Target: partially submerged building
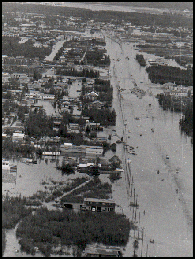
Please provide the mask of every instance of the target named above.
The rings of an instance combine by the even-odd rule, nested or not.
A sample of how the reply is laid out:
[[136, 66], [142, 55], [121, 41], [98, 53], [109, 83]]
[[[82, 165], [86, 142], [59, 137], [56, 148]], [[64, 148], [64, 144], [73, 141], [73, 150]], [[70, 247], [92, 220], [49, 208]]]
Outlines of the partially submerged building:
[[121, 251], [119, 247], [111, 246], [106, 246], [102, 244], [88, 244], [83, 252], [82, 257], [122, 257], [122, 255]]
[[103, 199], [91, 198], [84, 198], [84, 200], [82, 208], [84, 210], [96, 212], [104, 212], [115, 211], [115, 202], [112, 200]]

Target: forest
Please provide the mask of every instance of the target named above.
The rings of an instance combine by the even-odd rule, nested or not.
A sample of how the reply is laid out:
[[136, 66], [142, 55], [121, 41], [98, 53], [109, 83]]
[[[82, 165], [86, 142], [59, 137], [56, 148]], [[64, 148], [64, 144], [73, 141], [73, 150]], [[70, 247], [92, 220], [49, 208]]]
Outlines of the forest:
[[86, 54], [85, 58], [85, 62], [87, 62], [87, 64], [92, 64], [94, 66], [100, 66], [104, 65], [105, 66], [109, 66], [110, 64], [110, 60], [109, 56], [108, 56], [104, 54], [104, 51], [102, 51], [97, 48], [96, 48], [93, 50], [87, 51]]
[[52, 50], [51, 47], [45, 48], [37, 48], [33, 46], [34, 42], [32, 40], [28, 40], [28, 41], [22, 44], [19, 43], [20, 38], [19, 37], [15, 37], [3, 36], [2, 39], [2, 54], [4, 55], [16, 57], [17, 56], [21, 56], [21, 52], [25, 58], [32, 58], [39, 57], [40, 60], [42, 60], [51, 53]]
[[125, 216], [113, 213], [103, 213], [79, 212], [77, 213], [69, 210], [59, 211], [50, 211], [46, 208], [41, 208], [36, 211], [35, 215], [30, 215], [22, 220], [18, 227], [16, 234], [20, 241], [21, 248], [28, 253], [34, 254], [34, 247], [37, 247], [47, 258], [52, 252], [52, 248], [56, 246], [67, 246], [76, 245], [78, 248], [77, 256], [79, 256], [88, 243], [94, 243], [92, 242], [102, 243], [108, 245], [126, 245], [129, 237], [129, 232], [133, 225]]
[[149, 79], [150, 79], [152, 83], [158, 84], [164, 84], [170, 82], [174, 83], [178, 85], [191, 86], [193, 85], [193, 69], [191, 69], [183, 70], [178, 67], [164, 66], [159, 65], [157, 66], [151, 66], [146, 68], [146, 70], [149, 75]]
[[49, 136], [53, 136], [53, 119], [46, 115], [45, 111], [42, 109], [38, 109], [34, 108], [36, 109], [32, 112], [30, 110], [29, 116], [25, 122], [25, 134], [31, 137], [38, 137]]

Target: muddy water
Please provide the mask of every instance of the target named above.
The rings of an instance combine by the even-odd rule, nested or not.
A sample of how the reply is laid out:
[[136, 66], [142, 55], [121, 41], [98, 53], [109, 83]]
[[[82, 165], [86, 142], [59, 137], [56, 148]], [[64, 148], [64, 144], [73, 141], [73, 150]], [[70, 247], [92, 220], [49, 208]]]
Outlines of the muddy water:
[[[122, 144], [117, 145], [117, 152], [123, 161], [125, 156], [131, 160], [131, 171], [133, 178], [132, 184], [136, 191], [136, 198], [138, 199], [139, 207], [137, 211], [137, 221], [140, 214], [139, 228], [144, 228], [144, 241], [138, 252], [139, 256], [192, 256], [192, 244], [193, 208], [192, 204], [193, 196], [192, 192], [193, 172], [193, 163], [192, 159], [193, 151], [191, 143], [189, 138], [181, 134], [179, 127], [180, 114], [162, 110], [159, 105], [155, 95], [162, 91], [159, 85], [151, 84], [145, 69], [139, 66], [135, 59], [136, 52], [131, 43], [126, 44], [122, 42], [121, 46], [107, 37], [107, 49], [111, 59], [111, 82], [114, 87], [114, 95], [113, 106], [117, 112], [117, 123], [116, 132], [119, 137], [123, 136], [126, 140], [126, 144], [134, 146], [137, 154], [135, 156], [125, 152]], [[132, 198], [122, 190], [122, 186], [128, 188], [125, 176], [114, 187], [114, 192], [115, 198], [123, 208], [124, 213], [131, 218], [133, 214], [128, 205]], [[139, 97], [131, 93], [136, 83], [138, 87], [146, 92], [145, 96]], [[127, 256], [132, 254], [132, 246], [129, 244], [126, 251]], [[117, 84], [123, 89], [120, 96], [116, 88]], [[155, 239], [155, 244], [150, 243], [150, 239]], [[165, 159], [167, 154], [170, 159]], [[154, 133], [150, 130], [154, 127]], [[134, 119], [138, 116], [139, 120]], [[179, 171], [178, 175], [175, 170]]]

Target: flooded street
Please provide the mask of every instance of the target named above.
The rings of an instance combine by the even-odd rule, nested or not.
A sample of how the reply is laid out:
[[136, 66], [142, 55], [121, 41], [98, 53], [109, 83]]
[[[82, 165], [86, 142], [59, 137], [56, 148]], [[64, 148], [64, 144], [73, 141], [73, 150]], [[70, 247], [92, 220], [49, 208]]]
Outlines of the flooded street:
[[[179, 127], [179, 120], [181, 115], [170, 111], [165, 111], [159, 106], [158, 101], [155, 97], [157, 93], [162, 92], [159, 85], [150, 84], [145, 68], [141, 67], [135, 59], [136, 52], [133, 47], [133, 43], [122, 43], [121, 46], [107, 37], [107, 52], [111, 59], [111, 83], [114, 88], [114, 93], [113, 106], [117, 113], [117, 121], [116, 132], [119, 137], [123, 136], [127, 144], [134, 147], [137, 155], [133, 155], [124, 150], [123, 144], [117, 144], [117, 153], [125, 164], [125, 157], [131, 159], [131, 178], [133, 175], [132, 185], [131, 189], [135, 190], [136, 196], [138, 200], [139, 207], [136, 211], [140, 216], [139, 228], [144, 228], [144, 241], [138, 252], [138, 256], [144, 256], [145, 253], [150, 256], [192, 256], [192, 252], [193, 200], [192, 188], [193, 178], [193, 149], [191, 143], [190, 138], [181, 134]], [[132, 218], [132, 209], [128, 204], [134, 198], [120, 189], [123, 185], [128, 189], [126, 175], [114, 188], [114, 199], [118, 200], [127, 216]], [[145, 95], [139, 97], [130, 91], [136, 86], [137, 88], [145, 91]], [[128, 245], [126, 251], [126, 256], [131, 255], [132, 246]], [[120, 86], [120, 95], [116, 86]], [[149, 241], [155, 239], [154, 244]], [[169, 155], [169, 159], [165, 158]], [[157, 174], [158, 169], [160, 173]]]
[[63, 47], [63, 45], [65, 41], [66, 40], [61, 40], [59, 41], [53, 46], [52, 51], [50, 55], [45, 57], [45, 60], [48, 61], [53, 61], [54, 58], [61, 47]]

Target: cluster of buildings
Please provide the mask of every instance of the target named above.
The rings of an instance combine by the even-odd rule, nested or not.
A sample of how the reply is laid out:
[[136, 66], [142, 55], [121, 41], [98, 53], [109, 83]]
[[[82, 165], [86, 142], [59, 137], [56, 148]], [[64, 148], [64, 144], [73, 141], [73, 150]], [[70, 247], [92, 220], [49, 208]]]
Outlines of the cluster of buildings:
[[189, 97], [193, 98], [193, 86], [190, 86], [186, 87], [185, 85], [185, 87], [181, 85], [177, 85], [173, 83], [167, 83], [163, 85], [164, 89], [164, 95], [168, 95], [172, 96], [176, 98]]
[[[103, 147], [103, 143], [109, 143], [107, 135], [102, 133], [99, 137], [98, 132], [104, 132], [104, 127], [101, 123], [92, 121], [89, 116], [82, 115], [83, 103], [85, 103], [85, 108], [99, 110], [104, 109], [106, 102], [99, 100], [100, 92], [94, 89], [96, 77], [105, 80], [109, 80], [109, 63], [106, 65], [96, 66], [86, 57], [90, 57], [94, 55], [93, 61], [96, 60], [96, 53], [102, 58], [97, 62], [103, 62], [106, 57], [105, 43], [105, 39], [100, 33], [100, 23], [96, 24], [93, 21], [83, 22], [78, 18], [70, 17], [60, 17], [52, 27], [46, 16], [41, 14], [16, 12], [15, 13], [3, 14], [3, 37], [11, 37], [18, 40], [21, 47], [31, 39], [35, 48], [42, 49], [48, 48], [52, 46], [51, 54], [43, 59], [41, 59], [35, 55], [32, 59], [22, 55], [22, 50], [20, 56], [12, 56], [2, 53], [2, 86], [3, 90], [2, 99], [3, 104], [2, 129], [2, 136], [3, 140], [8, 139], [21, 145], [30, 145], [35, 151], [40, 150], [44, 156], [56, 154], [61, 155], [68, 153], [80, 153], [88, 155], [102, 156], [104, 151]], [[26, 129], [25, 123], [29, 118], [30, 112], [34, 112], [42, 109], [47, 112], [48, 103], [52, 104], [53, 109], [51, 114], [48, 114], [53, 121], [53, 137], [46, 136], [42, 137], [28, 136]], [[64, 113], [69, 114], [73, 121], [66, 124], [66, 134], [82, 135], [84, 140], [88, 142], [88, 145], [76, 145], [70, 140], [66, 139], [67, 143], [59, 137], [59, 132], [62, 126], [63, 117]], [[77, 167], [88, 168], [89, 163], [81, 164]], [[88, 71], [91, 75], [84, 74], [84, 71]], [[84, 87], [85, 91], [83, 95], [82, 91]], [[93, 75], [97, 72], [97, 77]], [[82, 119], [82, 123], [78, 122]]]

